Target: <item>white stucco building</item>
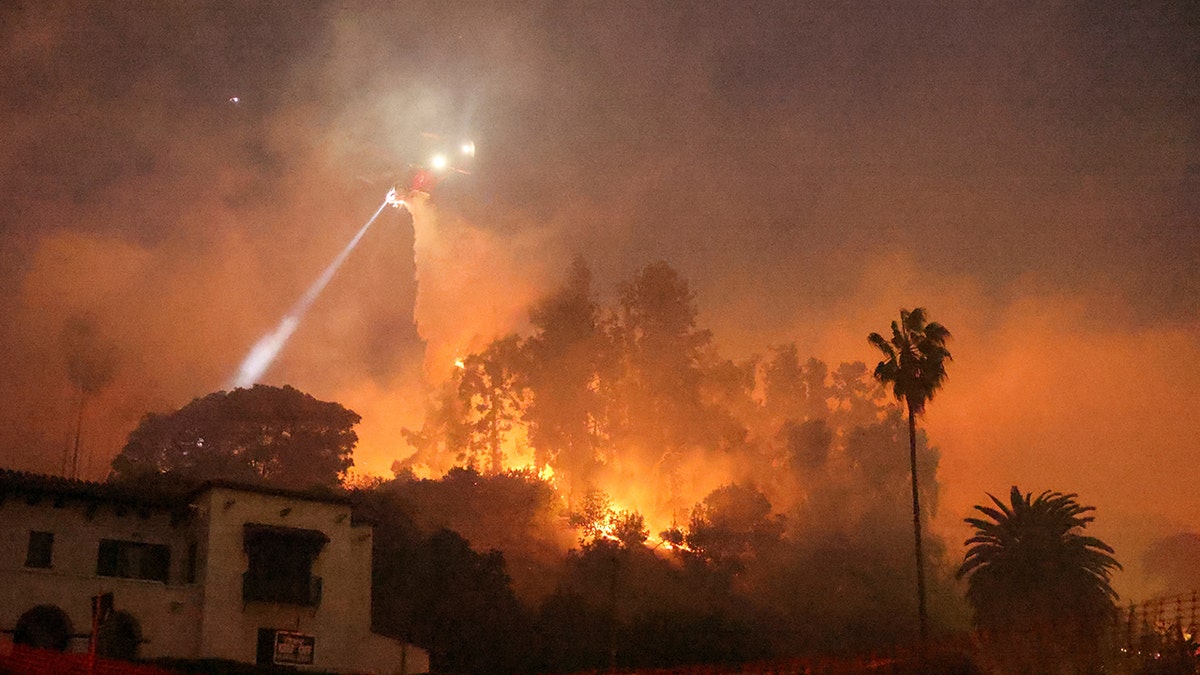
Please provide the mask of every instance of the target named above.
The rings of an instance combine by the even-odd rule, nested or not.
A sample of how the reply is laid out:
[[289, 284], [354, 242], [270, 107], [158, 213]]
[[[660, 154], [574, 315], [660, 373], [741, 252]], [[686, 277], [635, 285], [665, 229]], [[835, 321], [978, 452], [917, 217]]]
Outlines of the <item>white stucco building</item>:
[[348, 499], [212, 481], [188, 493], [175, 494], [0, 470], [0, 639], [69, 651], [87, 651], [92, 630], [94, 598], [100, 598], [105, 622], [97, 632], [101, 653], [127, 658], [231, 661], [252, 664], [286, 664], [302, 670], [374, 673], [427, 673], [429, 656], [422, 650], [371, 632], [371, 583], [372, 525], [354, 519]]

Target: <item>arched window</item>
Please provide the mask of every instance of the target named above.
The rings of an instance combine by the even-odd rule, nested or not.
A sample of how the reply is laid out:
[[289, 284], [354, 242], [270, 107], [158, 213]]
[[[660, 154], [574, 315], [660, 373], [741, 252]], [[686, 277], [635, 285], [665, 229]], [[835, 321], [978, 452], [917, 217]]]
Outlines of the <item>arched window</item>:
[[71, 638], [72, 628], [69, 618], [63, 610], [53, 605], [39, 605], [25, 612], [19, 619], [15, 627], [13, 639], [14, 643], [38, 648], [65, 651]]

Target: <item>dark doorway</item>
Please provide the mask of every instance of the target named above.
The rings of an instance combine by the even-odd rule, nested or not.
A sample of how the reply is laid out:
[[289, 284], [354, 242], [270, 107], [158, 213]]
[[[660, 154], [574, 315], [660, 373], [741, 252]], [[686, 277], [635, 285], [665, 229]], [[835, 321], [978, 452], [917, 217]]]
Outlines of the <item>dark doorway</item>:
[[102, 656], [115, 659], [129, 661], [137, 658], [138, 647], [141, 641], [141, 632], [139, 623], [132, 615], [124, 611], [117, 611], [110, 615], [108, 619], [99, 627], [97, 635], [97, 653]]
[[54, 605], [40, 605], [29, 610], [20, 617], [15, 627], [13, 639], [14, 643], [38, 648], [65, 651], [68, 645], [72, 631], [70, 620], [64, 611]]

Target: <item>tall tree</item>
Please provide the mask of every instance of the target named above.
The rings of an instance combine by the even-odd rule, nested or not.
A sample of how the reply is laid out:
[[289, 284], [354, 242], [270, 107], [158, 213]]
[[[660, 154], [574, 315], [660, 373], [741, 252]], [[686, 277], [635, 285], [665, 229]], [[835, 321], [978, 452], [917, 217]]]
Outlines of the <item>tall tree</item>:
[[768, 348], [768, 357], [762, 365], [763, 395], [764, 406], [773, 423], [777, 426], [789, 420], [799, 423], [804, 421], [804, 403], [806, 399], [804, 372], [797, 347], [794, 342]]
[[62, 341], [67, 363], [69, 380], [78, 390], [78, 405], [73, 444], [64, 457], [63, 475], [73, 478], [78, 477], [85, 406], [88, 400], [101, 392], [115, 377], [117, 366], [117, 350], [113, 343], [102, 338], [99, 334], [94, 317], [87, 314], [75, 314], [69, 318], [63, 328]]
[[664, 261], [643, 267], [629, 283], [622, 285], [615, 317], [609, 327], [620, 359], [619, 374], [611, 390], [610, 407], [617, 444], [634, 453], [638, 465], [655, 467], [667, 485], [661, 505], [682, 508], [679, 469], [683, 455], [690, 449], [700, 446], [714, 447], [720, 443], [714, 436], [712, 411], [704, 402], [705, 355], [712, 342], [711, 332], [696, 327], [698, 308], [688, 282]]
[[788, 420], [798, 423], [809, 420], [825, 419], [829, 414], [828, 401], [832, 392], [827, 384], [828, 368], [825, 363], [815, 358], [810, 358], [802, 365], [795, 342], [769, 347], [770, 356], [763, 366], [763, 380], [764, 402], [769, 414], [781, 424]]
[[840, 363], [831, 376], [830, 393], [834, 403], [831, 415], [835, 424], [848, 428], [875, 423], [879, 409], [878, 400], [884, 393], [878, 382], [873, 379], [866, 365], [862, 362]]
[[341, 476], [353, 465], [352, 453], [358, 437], [353, 429], [361, 416], [335, 402], [320, 401], [289, 386], [279, 387], [256, 385], [250, 389], [216, 392], [195, 400], [171, 414], [148, 413], [130, 435], [122, 452], [113, 460], [111, 480], [134, 480], [165, 475], [188, 481], [223, 479], [298, 488], [337, 485]]
[[806, 419], [810, 420], [825, 419], [829, 413], [828, 400], [832, 393], [826, 383], [828, 375], [828, 368], [825, 363], [815, 358], [810, 358], [805, 364], [803, 373], [805, 414]]
[[1033, 499], [1032, 493], [1023, 494], [1013, 485], [1008, 504], [988, 494], [994, 506], [974, 506], [985, 518], [966, 518], [976, 533], [965, 543], [970, 547], [956, 576], [968, 578], [967, 599], [974, 609], [976, 626], [997, 640], [997, 654], [1010, 662], [1005, 665], [1017, 670], [1035, 666], [1043, 672], [1054, 672], [1054, 666], [1074, 672], [1097, 672], [1101, 633], [1115, 616], [1117, 595], [1110, 585], [1112, 572], [1122, 567], [1112, 556], [1114, 550], [1099, 539], [1081, 534], [1093, 519], [1094, 507], [1079, 505], [1077, 495], [1046, 491]]
[[515, 334], [492, 342], [482, 353], [472, 354], [463, 359], [458, 388], [463, 411], [466, 415], [467, 434], [465, 447], [461, 458], [465, 466], [479, 470], [482, 460], [486, 459], [486, 473], [497, 474], [504, 470], [505, 441], [515, 441], [513, 434], [524, 413], [527, 399], [523, 382], [525, 370], [519, 338]]
[[908, 415], [913, 521], [917, 575], [918, 615], [922, 649], [924, 650], [928, 636], [924, 567], [922, 550], [921, 515], [918, 483], [916, 417], [924, 412], [926, 405], [941, 387], [946, 377], [945, 364], [952, 358], [944, 343], [951, 337], [949, 331], [939, 323], [927, 322], [926, 309], [918, 307], [911, 311], [900, 309], [900, 321], [891, 323], [892, 336], [890, 341], [877, 333], [871, 333], [867, 340], [884, 355], [874, 370], [874, 377], [885, 385], [891, 385], [895, 398], [905, 404]]
[[572, 262], [567, 282], [561, 290], [545, 299], [531, 310], [530, 319], [537, 332], [526, 341], [528, 381], [532, 396], [525, 413], [538, 467], [552, 465], [564, 478], [572, 496], [582, 495], [591, 488], [592, 476], [597, 467], [597, 452], [604, 436], [599, 388], [611, 352], [599, 322], [599, 309], [592, 295], [591, 284], [592, 274], [581, 257]]
[[442, 383], [428, 406], [420, 429], [402, 428], [402, 435], [415, 452], [403, 460], [394, 461], [391, 468], [398, 476], [414, 466], [424, 466], [438, 473], [444, 473], [464, 459], [471, 432], [470, 421], [466, 410], [467, 404], [460, 395], [459, 388], [463, 378], [466, 364], [464, 359], [463, 368], [455, 370], [454, 377]]

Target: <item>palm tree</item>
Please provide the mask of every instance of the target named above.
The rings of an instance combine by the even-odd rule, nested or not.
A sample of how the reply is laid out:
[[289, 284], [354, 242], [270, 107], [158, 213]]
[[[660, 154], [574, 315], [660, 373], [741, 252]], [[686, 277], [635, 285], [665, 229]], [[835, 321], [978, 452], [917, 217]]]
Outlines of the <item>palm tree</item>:
[[927, 643], [927, 616], [916, 455], [916, 417], [924, 412], [926, 404], [941, 387], [946, 377], [945, 363], [953, 358], [944, 345], [951, 335], [946, 328], [935, 322], [927, 322], [925, 309], [919, 307], [910, 311], [900, 309], [900, 322], [891, 322], [892, 337], [889, 341], [877, 333], [871, 333], [867, 340], [885, 356], [874, 369], [874, 377], [885, 386], [891, 385], [895, 397], [906, 406], [908, 417], [913, 520], [917, 576], [918, 612], [922, 650]]
[[1068, 669], [1094, 671], [1102, 629], [1115, 617], [1117, 595], [1110, 585], [1112, 571], [1122, 568], [1112, 556], [1113, 549], [1100, 540], [1080, 533], [1094, 518], [1087, 514], [1095, 508], [1078, 504], [1077, 495], [1046, 491], [1034, 498], [1012, 486], [1009, 505], [989, 494], [996, 508], [976, 505], [975, 509], [988, 517], [964, 519], [975, 528], [975, 535], [965, 542], [969, 548], [956, 577], [968, 579], [967, 599], [974, 609], [976, 626], [999, 641], [1000, 653], [1008, 660], [1025, 656], [1030, 667], [1045, 668], [1055, 660]]

